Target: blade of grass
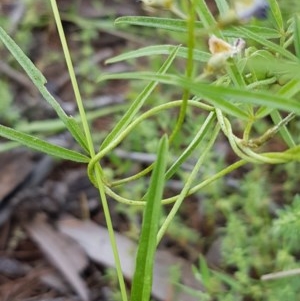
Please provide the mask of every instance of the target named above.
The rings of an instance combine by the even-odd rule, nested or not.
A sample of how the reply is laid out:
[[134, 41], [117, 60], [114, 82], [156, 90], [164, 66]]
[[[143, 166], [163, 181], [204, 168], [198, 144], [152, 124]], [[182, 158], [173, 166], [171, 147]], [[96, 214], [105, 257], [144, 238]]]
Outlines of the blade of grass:
[[21, 144], [33, 149], [47, 154], [52, 156], [77, 162], [85, 163], [89, 162], [89, 158], [86, 156], [80, 153], [58, 146], [52, 144], [33, 136], [26, 134], [4, 126], [0, 124], [0, 136], [1, 136], [10, 140], [18, 142]]
[[153, 271], [153, 267], [155, 258], [156, 244], [156, 237], [158, 230], [159, 222], [161, 214], [161, 200], [162, 200], [165, 177], [164, 176], [167, 164], [168, 142], [167, 138], [165, 135], [161, 140], [159, 146], [157, 159], [151, 178], [146, 205], [143, 218], [143, 222], [136, 260], [136, 269], [133, 278], [130, 301], [148, 301], [150, 298], [152, 285]]

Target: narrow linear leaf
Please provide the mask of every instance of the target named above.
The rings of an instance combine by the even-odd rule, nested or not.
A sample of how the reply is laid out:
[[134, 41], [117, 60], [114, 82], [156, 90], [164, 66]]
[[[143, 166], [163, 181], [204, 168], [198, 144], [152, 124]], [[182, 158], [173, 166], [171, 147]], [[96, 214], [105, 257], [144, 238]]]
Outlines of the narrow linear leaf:
[[[276, 94], [289, 99], [293, 97], [299, 92], [300, 92], [300, 85], [299, 80], [293, 79], [280, 88]], [[273, 108], [267, 107], [262, 107], [256, 112], [255, 116], [257, 119], [262, 118], [270, 114], [273, 110]]]
[[71, 132], [73, 137], [86, 152], [87, 153], [89, 153], [89, 149], [86, 138], [84, 134], [82, 129], [77, 122], [74, 117], [68, 117], [68, 129], [71, 129]]
[[[116, 56], [107, 60], [106, 59], [106, 63], [113, 63], [125, 60], [134, 59], [140, 57], [146, 56], [161, 55], [170, 55], [177, 47], [178, 46], [170, 45], [156, 45], [154, 46], [149, 46], [145, 47]], [[193, 56], [194, 60], [203, 62], [207, 62], [211, 56], [212, 55], [207, 52], [202, 51], [194, 49], [193, 52]], [[186, 58], [188, 57], [188, 49], [185, 47], [180, 47], [177, 54], [177, 57]]]
[[0, 153], [8, 151], [15, 148], [19, 147], [21, 145], [17, 142], [13, 141], [9, 141], [9, 142], [0, 143]]
[[133, 278], [130, 301], [148, 301], [150, 298], [152, 285], [153, 271], [157, 241], [157, 235], [161, 213], [161, 203], [163, 192], [165, 178], [164, 176], [167, 164], [168, 142], [167, 138], [165, 135], [161, 140], [159, 145], [157, 158], [151, 178], [150, 185], [147, 194], [148, 196], [143, 218], [143, 222], [136, 260], [136, 268]]
[[223, 0], [215, 0], [216, 4], [217, 7], [220, 15], [223, 16], [227, 13], [228, 13], [229, 9], [229, 6], [227, 2]]
[[217, 97], [221, 97], [233, 102], [251, 104], [257, 105], [268, 106], [272, 108], [281, 109], [286, 111], [293, 112], [300, 114], [300, 103], [293, 99], [280, 96], [269, 93], [256, 91], [249, 91], [244, 88], [221, 87], [217, 87], [212, 88], [211, 86], [203, 84], [196, 86], [192, 82], [193, 89], [195, 93], [202, 93], [202, 94], [212, 98]]
[[[208, 93], [202, 93], [201, 89], [198, 88], [199, 83], [192, 83], [192, 81], [188, 79], [184, 79], [178, 76], [167, 74], [169, 75], [160, 75], [149, 72], [133, 72], [129, 73], [124, 73], [105, 75], [101, 76], [101, 80], [108, 79], [139, 79], [150, 80], [154, 78], [158, 81], [162, 83], [178, 86], [185, 89], [189, 89], [193, 93], [198, 96], [204, 98], [217, 107], [223, 110], [227, 113], [234, 116], [244, 119], [248, 119], [248, 115], [245, 111], [241, 109], [236, 105], [225, 99], [222, 94], [211, 96], [211, 93], [207, 94]], [[212, 85], [204, 85], [210, 87], [214, 89]]]
[[201, 275], [201, 279], [204, 285], [208, 290], [209, 288], [211, 277], [211, 273], [207, 263], [204, 256], [200, 254], [200, 260], [199, 260]]
[[76, 141], [86, 150], [87, 143], [85, 137], [77, 131], [79, 127], [76, 127], [70, 117], [69, 118], [60, 105], [56, 100], [50, 93], [45, 86], [46, 80], [42, 73], [37, 69], [33, 63], [25, 54], [21, 49], [7, 34], [0, 26], [0, 38], [4, 44], [11, 53], [19, 63], [27, 74], [33, 83], [40, 92], [45, 99], [52, 107], [63, 122]]
[[0, 38], [4, 44], [11, 53], [19, 63], [32, 81], [33, 83], [47, 100], [50, 104], [55, 110], [61, 119], [64, 119], [66, 122], [67, 116], [60, 106], [47, 90], [44, 85], [47, 82], [45, 78], [42, 74], [35, 66], [32, 62], [25, 54], [21, 49], [7, 34], [0, 26]]
[[240, 118], [249, 118], [248, 114], [238, 107], [237, 104], [242, 103], [258, 105], [300, 114], [300, 103], [292, 98], [282, 96], [260, 91], [250, 91], [245, 88], [214, 86], [206, 83], [194, 82], [187, 78], [169, 74], [161, 75], [149, 72], [134, 72], [130, 73], [122, 73], [103, 76], [103, 79], [140, 79], [150, 80], [154, 78], [158, 81], [162, 83], [173, 85], [188, 89], [194, 94], [207, 100], [214, 105], [220, 108], [226, 112]]
[[300, 60], [300, 19], [299, 15], [295, 14], [294, 19], [294, 33], [293, 31], [294, 37], [294, 42], [295, 52], [299, 60]]
[[216, 24], [216, 22], [214, 18], [205, 1], [203, 0], [198, 0], [196, 1], [195, 2], [195, 8], [198, 15], [203, 24], [204, 28], [211, 28], [215, 26]]
[[167, 171], [166, 174], [166, 179], [170, 179], [175, 173], [182, 164], [191, 154], [201, 142], [207, 134], [211, 129], [213, 124], [213, 122], [215, 119], [215, 113], [211, 112], [208, 116], [203, 124], [202, 124], [200, 129], [191, 142], [188, 146], [177, 159]]
[[[65, 126], [63, 122], [59, 119], [47, 119], [43, 120], [33, 121], [29, 123], [25, 123], [21, 122], [16, 125], [14, 129], [27, 133], [56, 133], [65, 130]], [[115, 105], [111, 107], [110, 106], [102, 108], [87, 112], [87, 120], [91, 121], [97, 118], [115, 113], [116, 112], [124, 111], [127, 105], [122, 104], [120, 105]], [[70, 118], [74, 119], [76, 122], [80, 122], [80, 115], [78, 114]]]
[[267, 40], [259, 34], [257, 32], [257, 34], [251, 31], [245, 27], [236, 27], [237, 32], [241, 34], [241, 37], [248, 38], [253, 40], [262, 45], [266, 47], [270, 50], [282, 55], [284, 57], [294, 61], [298, 58], [289, 51], [277, 44], [268, 40]]
[[[126, 112], [121, 119], [107, 136], [103, 142], [100, 148], [101, 149], [105, 148], [112, 140], [121, 133], [123, 129], [127, 127], [148, 98], [159, 83], [155, 80], [157, 76], [153, 76], [154, 81], [151, 81], [143, 90], [134, 101]], [[157, 74], [164, 74], [169, 68], [176, 57], [180, 46], [173, 49], [170, 55], [163, 64], [159, 70]]]
[[32, 62], [24, 53], [21, 49], [7, 34], [1, 26], [0, 29], [0, 38], [4, 44], [23, 68], [28, 75], [32, 81], [37, 87], [43, 85], [47, 82], [45, 78], [42, 73], [38, 70]]
[[[283, 139], [290, 148], [295, 147], [296, 145], [295, 141], [293, 140], [292, 136], [289, 131], [287, 127], [284, 125], [285, 126], [281, 127], [279, 131]], [[273, 110], [270, 115], [271, 115], [272, 121], [273, 119], [274, 124], [277, 124], [281, 122], [282, 120], [282, 118], [278, 110]]]
[[245, 80], [241, 72], [241, 70], [242, 69], [238, 68], [237, 64], [234, 60], [230, 60], [230, 64], [228, 64], [226, 69], [228, 74], [232, 81], [235, 87], [245, 87], [246, 85]]
[[157, 28], [174, 31], [181, 32], [186, 32], [187, 30], [187, 21], [185, 20], [176, 19], [168, 18], [146, 17], [140, 16], [124, 16], [126, 17], [121, 17], [116, 19], [115, 21], [115, 25], [127, 24], [146, 27], [150, 27]]
[[77, 162], [85, 163], [89, 162], [89, 158], [83, 154], [58, 146], [54, 145], [38, 138], [1, 125], [0, 126], [0, 136], [1, 136], [10, 140], [18, 142], [21, 144], [33, 149], [47, 154], [59, 158]]
[[[120, 17], [115, 20], [115, 24], [118, 25], [126, 24], [131, 25], [161, 29], [173, 31], [178, 32], [187, 32], [187, 21], [178, 19], [166, 18], [162, 18], [138, 16], [132, 16], [128, 17]], [[243, 25], [242, 29], [245, 28], [252, 33], [259, 36], [263, 39], [273, 39], [278, 38], [281, 36], [279, 32], [271, 28], [249, 25]], [[222, 34], [226, 37], [247, 38], [248, 36], [248, 32], [243, 32], [238, 29], [241, 27], [230, 27], [222, 30]], [[208, 28], [204, 28], [202, 22], [196, 21], [195, 26], [196, 30], [198, 30], [197, 34], [201, 33], [206, 36], [214, 32]], [[207, 22], [212, 22], [211, 20]]]
[[273, 18], [274, 18], [276, 24], [279, 31], [283, 31], [284, 29], [283, 20], [280, 7], [279, 8], [278, 1], [276, 0], [269, 0], [269, 3]]
[[[245, 28], [249, 31], [254, 34], [256, 34], [265, 39], [273, 39], [280, 38], [281, 36], [277, 30], [270, 28], [258, 26], [251, 25], [243, 26], [243, 28]], [[239, 27], [231, 27], [227, 29], [224, 29], [222, 32], [225, 37], [243, 38], [247, 38], [247, 33], [242, 32], [238, 30]]]

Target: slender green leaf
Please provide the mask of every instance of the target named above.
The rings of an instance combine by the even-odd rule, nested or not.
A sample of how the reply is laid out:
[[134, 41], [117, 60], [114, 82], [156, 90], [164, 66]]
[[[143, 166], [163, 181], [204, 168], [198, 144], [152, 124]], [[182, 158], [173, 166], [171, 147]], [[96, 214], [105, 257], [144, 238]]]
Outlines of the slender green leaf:
[[277, 0], [269, 0], [270, 10], [271, 8], [272, 15], [274, 19], [279, 32], [283, 32], [284, 30], [283, 18], [282, 17], [281, 10], [278, 4]]
[[64, 123], [76, 141], [86, 150], [86, 146], [85, 137], [77, 131], [79, 126], [75, 126], [73, 121], [66, 114], [60, 105], [50, 93], [44, 85], [47, 82], [45, 78], [42, 74], [35, 66], [32, 62], [25, 54], [21, 49], [7, 34], [0, 26], [0, 38], [4, 44], [11, 53], [19, 63], [30, 78], [34, 84], [43, 96], [48, 102], [56, 112], [59, 117]]
[[17, 142], [13, 141], [9, 141], [9, 142], [0, 143], [0, 153], [3, 152], [5, 152], [18, 147], [21, 145]]
[[216, 24], [216, 22], [214, 18], [205, 1], [203, 0], [199, 0], [195, 1], [195, 9], [200, 19], [200, 21], [202, 21], [204, 29], [205, 28], [213, 28]]
[[200, 266], [201, 278], [203, 284], [206, 289], [211, 289], [210, 285], [211, 283], [211, 272], [206, 261], [204, 256], [200, 254], [200, 258], [199, 262]]
[[[263, 27], [259, 26], [248, 25], [242, 27], [245, 28], [253, 34], [259, 35], [261, 37], [265, 39], [273, 39], [280, 38], [281, 36], [278, 32], [277, 30], [271, 28]], [[222, 32], [225, 37], [246, 38], [244, 39], [248, 38], [248, 32], [242, 32], [237, 29], [241, 27], [231, 27], [227, 29], [224, 29]]]
[[195, 82], [187, 78], [169, 74], [162, 75], [149, 72], [134, 72], [130, 73], [123, 73], [107, 75], [103, 76], [102, 79], [139, 79], [152, 80], [153, 78], [162, 83], [178, 86], [188, 89], [194, 94], [207, 100], [214, 105], [220, 108], [230, 114], [242, 118], [248, 118], [248, 114], [238, 107], [237, 104], [244, 103], [269, 107], [275, 109], [279, 109], [300, 114], [300, 103], [294, 99], [270, 93], [258, 91], [250, 91], [245, 88], [236, 88], [220, 86], [213, 86], [213, 85], [200, 82]]
[[280, 79], [283, 76], [286, 82], [289, 79], [300, 79], [299, 68], [300, 68], [300, 64], [299, 60], [293, 61], [277, 57], [268, 51], [264, 50], [258, 50], [248, 57], [246, 63], [247, 68], [251, 70], [251, 72], [258, 76], [260, 78], [264, 78], [267, 76], [275, 76]]
[[200, 97], [205, 98], [211, 102], [214, 105], [228, 113], [235, 116], [240, 118], [247, 119], [248, 117], [247, 113], [241, 109], [237, 106], [224, 99], [223, 95], [214, 95], [214, 97], [209, 96], [205, 93], [203, 93], [197, 88], [199, 84], [195, 82], [191, 87], [191, 80], [184, 79], [180, 77], [176, 76], [168, 75], [165, 76], [146, 72], [140, 73], [142, 72], [133, 73], [124, 73], [105, 75], [101, 77], [102, 80], [109, 79], [145, 79], [150, 80], [154, 78], [158, 81], [168, 84], [182, 87], [183, 88], [190, 89], [190, 91]]
[[[103, 142], [100, 148], [101, 149], [105, 148], [112, 140], [121, 133], [123, 129], [127, 127], [153, 91], [158, 84], [156, 80], [156, 76], [153, 77], [154, 80], [149, 83], [133, 102], [130, 107], [123, 116], [113, 129], [107, 136]], [[164, 74], [168, 69], [171, 65], [174, 60], [175, 59], [179, 49], [179, 45], [178, 47], [174, 48], [170, 55], [160, 68], [157, 74]]]
[[227, 13], [228, 13], [229, 9], [229, 6], [227, 2], [223, 0], [215, 0], [218, 10], [220, 15], [223, 16]]
[[246, 85], [245, 81], [240, 69], [237, 65], [235, 61], [231, 59], [230, 64], [227, 65], [227, 70], [228, 74], [230, 77], [233, 83], [236, 87], [245, 87]]
[[280, 54], [284, 57], [289, 59], [293, 61], [297, 60], [297, 57], [290, 52], [279, 45], [266, 39], [261, 35], [259, 33], [255, 33], [245, 27], [236, 27], [237, 32], [240, 33], [241, 37], [250, 39], [266, 47], [270, 50], [276, 53]]
[[82, 129], [77, 122], [74, 117], [68, 117], [67, 123], [68, 125], [68, 129], [71, 129], [71, 133], [73, 133], [73, 136], [74, 138], [81, 146], [86, 152], [87, 153], [89, 153], [89, 148], [84, 134]]
[[189, 84], [194, 87], [193, 90], [196, 93], [201, 93], [207, 97], [213, 98], [216, 97], [222, 97], [230, 101], [240, 103], [244, 103], [256, 105], [268, 106], [272, 108], [281, 109], [286, 111], [293, 112], [300, 114], [300, 103], [293, 99], [280, 96], [265, 92], [255, 91], [249, 91], [244, 88], [220, 87], [213, 87], [208, 85], [202, 84], [197, 86], [193, 83]]
[[164, 174], [167, 166], [168, 141], [166, 135], [160, 141], [157, 158], [151, 178], [150, 185], [147, 194], [147, 200], [144, 213], [141, 234], [137, 253], [135, 273], [134, 273], [131, 292], [131, 301], [148, 301], [150, 298], [152, 285], [153, 271], [153, 266], [155, 258], [155, 254], [157, 243], [157, 235], [161, 213], [161, 203], [163, 192], [165, 178]]
[[213, 124], [213, 122], [215, 119], [215, 113], [211, 112], [204, 122], [196, 135], [188, 146], [177, 159], [168, 170], [166, 174], [166, 179], [170, 179], [175, 173], [182, 164], [191, 154], [201, 142], [207, 134], [211, 129]]
[[[134, 17], [129, 17], [121, 17], [115, 20], [115, 24], [118, 25], [126, 24], [138, 26], [148, 27], [161, 29], [173, 31], [178, 32], [187, 32], [187, 20], [164, 18], [133, 16]], [[253, 34], [258, 35], [263, 39], [273, 39], [278, 38], [281, 36], [278, 31], [271, 28], [257, 26], [247, 25], [243, 25], [243, 28], [245, 28]], [[241, 27], [229, 27], [222, 30], [222, 34], [226, 37], [247, 38], [249, 36], [248, 32], [243, 32], [238, 29]], [[195, 26], [197, 34], [202, 33], [203, 35], [207, 35], [213, 32], [213, 27], [211, 30], [208, 28], [204, 28], [202, 22], [195, 22]]]
[[[281, 96], [289, 99], [291, 98], [299, 92], [300, 92], [300, 85], [299, 80], [293, 79], [280, 88], [280, 90], [276, 93]], [[256, 112], [255, 117], [258, 118], [262, 118], [270, 114], [273, 110], [273, 108], [267, 107], [262, 107]]]
[[[121, 61], [126, 60], [132, 59], [144, 56], [163, 55], [170, 55], [177, 46], [171, 45], [156, 45], [154, 46], [149, 46], [141, 48], [140, 49], [121, 54], [110, 59], [106, 60], [106, 63], [113, 63]], [[208, 60], [211, 56], [212, 55], [207, 52], [202, 51], [195, 49], [193, 51], [193, 56], [194, 60], [200, 61], [203, 62], [207, 62]], [[185, 47], [180, 47], [177, 54], [177, 57], [186, 58], [188, 57], [188, 49]]]
[[[293, 140], [292, 136], [286, 126], [282, 126], [279, 131], [283, 139], [290, 148], [295, 147], [296, 145], [295, 141]], [[282, 120], [282, 118], [278, 110], [273, 110], [271, 113], [271, 117], [275, 125], [281, 122]]]
[[168, 18], [164, 18], [137, 16], [124, 16], [126, 17], [121, 17], [116, 19], [115, 21], [115, 25], [127, 24], [146, 27], [150, 27], [157, 28], [174, 31], [181, 32], [186, 32], [187, 30], [187, 21], [185, 20]]
[[234, 278], [230, 276], [227, 274], [219, 272], [214, 270], [213, 272], [212, 270], [213, 275], [218, 279], [228, 286], [236, 291], [241, 291], [243, 290], [242, 283]]
[[58, 146], [54, 145], [50, 143], [33, 136], [29, 135], [13, 129], [0, 125], [0, 136], [1, 136], [10, 140], [18, 142], [21, 144], [33, 149], [47, 154], [52, 156], [77, 162], [85, 163], [89, 162], [89, 158], [83, 154]]
[[[47, 81], [40, 71], [38, 70], [32, 62], [25, 54], [17, 44], [8, 36], [4, 30], [0, 27], [0, 38], [7, 48], [23, 68], [24, 70], [28, 75], [36, 87], [40, 90], [44, 90], [45, 88], [44, 86]], [[61, 118], [66, 120], [67, 116], [65, 113], [56, 101], [51, 99], [50, 103], [52, 106], [57, 112]]]
[[[26, 133], [56, 133], [65, 130], [65, 126], [63, 122], [59, 119], [49, 119], [43, 120], [33, 121], [29, 123], [25, 123], [21, 122], [15, 126], [16, 130], [19, 130]], [[112, 114], [116, 112], [124, 111], [127, 106], [123, 104], [117, 105], [102, 108], [87, 112], [87, 119], [90, 121], [100, 117]], [[80, 122], [80, 115], [77, 114], [74, 118], [76, 122]]]
[[31, 79], [32, 81], [37, 87], [42, 86], [47, 82], [45, 78], [42, 74], [35, 66], [32, 62], [24, 53], [21, 49], [7, 34], [1, 26], [0, 28], [0, 38], [4, 44], [23, 68], [28, 75]]
[[294, 42], [295, 52], [299, 60], [300, 60], [300, 19], [299, 15], [295, 14], [294, 19], [294, 32], [293, 30], [294, 38]]

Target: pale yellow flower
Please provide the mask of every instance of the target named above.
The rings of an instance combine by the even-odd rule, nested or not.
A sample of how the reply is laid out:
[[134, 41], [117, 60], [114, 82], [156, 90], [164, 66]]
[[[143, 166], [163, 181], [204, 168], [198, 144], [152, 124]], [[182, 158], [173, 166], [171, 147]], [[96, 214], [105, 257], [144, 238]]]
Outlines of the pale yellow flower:
[[206, 74], [213, 74], [219, 71], [224, 68], [225, 65], [227, 60], [241, 52], [245, 47], [245, 42], [244, 40], [240, 38], [236, 39], [234, 43], [232, 45], [219, 38], [214, 35], [212, 35], [209, 39], [208, 43], [210, 52], [212, 53], [212, 55], [207, 64], [205, 71]]

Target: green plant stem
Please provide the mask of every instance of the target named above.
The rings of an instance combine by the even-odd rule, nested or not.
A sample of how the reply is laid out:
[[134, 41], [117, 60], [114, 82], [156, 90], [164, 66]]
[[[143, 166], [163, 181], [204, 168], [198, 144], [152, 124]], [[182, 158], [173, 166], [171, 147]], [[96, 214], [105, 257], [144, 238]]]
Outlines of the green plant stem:
[[153, 163], [138, 173], [126, 178], [114, 181], [110, 184], [110, 187], [113, 187], [121, 185], [138, 179], [144, 176], [149, 173], [153, 169], [154, 165], [154, 163]]
[[[62, 45], [71, 80], [75, 95], [76, 100], [84, 131], [87, 142], [88, 147], [91, 158], [95, 157], [95, 152], [94, 148], [91, 134], [85, 111], [79, 89], [74, 70], [71, 58], [67, 44], [65, 35], [63, 29], [57, 5], [56, 0], [51, 0], [51, 3], [60, 38]], [[93, 166], [93, 172], [96, 178], [102, 204], [111, 244], [113, 252], [122, 298], [123, 301], [127, 301], [127, 296], [124, 279], [123, 275], [119, 256], [114, 232], [109, 210], [104, 188], [103, 179], [103, 173], [100, 164], [96, 164], [98, 165]]]
[[51, 0], [51, 3], [54, 16], [62, 46], [65, 58], [69, 73], [77, 104], [82, 123], [90, 154], [92, 158], [95, 154], [95, 152], [93, 144], [89, 126], [86, 115], [82, 100], [77, 81], [69, 50], [64, 32], [56, 1], [57, 0]]
[[[88, 167], [88, 175], [92, 183], [97, 187], [97, 183], [95, 180], [93, 171], [95, 166], [102, 158], [122, 141], [132, 130], [136, 128], [136, 126], [144, 120], [154, 115], [163, 110], [169, 109], [181, 105], [183, 101], [179, 100], [160, 105], [153, 108], [143, 114], [136, 119], [121, 133], [106, 147], [96, 154], [91, 160]], [[213, 110], [213, 108], [199, 102], [191, 100], [188, 100], [188, 104], [193, 105], [193, 106], [207, 110]], [[139, 176], [140, 178], [140, 173]]]
[[[190, 4], [188, 23], [187, 21], [188, 27], [188, 52], [186, 72], [186, 77], [191, 79], [193, 74], [193, 69], [194, 62], [193, 58], [195, 42], [195, 8], [194, 3], [192, 0]], [[182, 99], [182, 103], [176, 125], [171, 135], [170, 134], [169, 142], [172, 143], [172, 142], [176, 137], [180, 130], [184, 122], [188, 105], [188, 101], [190, 94], [190, 93], [189, 89], [185, 89], [183, 93]]]
[[296, 116], [294, 113], [290, 113], [283, 119], [278, 122], [278, 124], [277, 124], [268, 130], [261, 136], [260, 137], [255, 139], [251, 139], [249, 142], [249, 146], [251, 144], [253, 144], [254, 147], [258, 147], [260, 146], [275, 136], [280, 129], [285, 126]]
[[[214, 175], [203, 181], [189, 190], [187, 195], [191, 195], [197, 192], [208, 185], [222, 177], [223, 177], [231, 172], [248, 163], [246, 160], [240, 160], [230, 165]], [[115, 200], [121, 203], [128, 205], [146, 206], [145, 205], [145, 201], [137, 200], [133, 200], [122, 197], [106, 186], [105, 189], [106, 193]], [[175, 202], [179, 196], [180, 195], [177, 195], [172, 197], [161, 200], [163, 205], [171, 204]]]
[[249, 90], [254, 89], [261, 86], [267, 86], [276, 82], [277, 81], [277, 77], [273, 76], [275, 77], [268, 78], [263, 80], [256, 81], [248, 85], [247, 84], [247, 89]]
[[109, 232], [110, 242], [112, 249], [114, 257], [116, 268], [119, 283], [122, 299], [122, 301], [128, 301], [125, 283], [123, 275], [122, 270], [120, 259], [118, 251], [118, 247], [116, 242], [115, 235], [109, 210], [108, 204], [105, 191], [105, 188], [101, 177], [100, 166], [98, 163], [95, 167], [95, 177], [97, 181], [101, 200], [104, 214], [108, 231]]
[[220, 130], [220, 126], [216, 126], [211, 136], [211, 138], [207, 144], [196, 164], [194, 168], [190, 174], [183, 188], [176, 201], [157, 234], [157, 244], [158, 244], [165, 233], [167, 229], [177, 213], [183, 201], [188, 194], [192, 184], [198, 173], [200, 168], [202, 165], [209, 151], [213, 145], [218, 135]]
[[[166, 179], [169, 179], [176, 171], [178, 167], [188, 156], [199, 144], [203, 137], [204, 133], [208, 125], [212, 124], [212, 123], [215, 118], [215, 113], [211, 111], [201, 128], [191, 142], [188, 147], [184, 150], [180, 156], [172, 165], [168, 170], [166, 173]], [[151, 171], [153, 167], [153, 163], [140, 172], [130, 177], [112, 182], [110, 186], [112, 187], [120, 185], [128, 182], [133, 181], [145, 175]]]

